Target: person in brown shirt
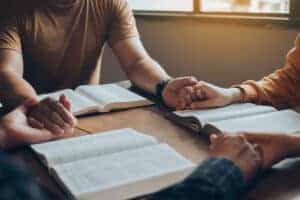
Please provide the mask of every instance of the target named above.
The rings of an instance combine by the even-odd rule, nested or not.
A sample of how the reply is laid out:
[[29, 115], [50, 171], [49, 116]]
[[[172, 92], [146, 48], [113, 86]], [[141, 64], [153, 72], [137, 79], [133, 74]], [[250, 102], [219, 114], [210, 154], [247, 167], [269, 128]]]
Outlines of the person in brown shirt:
[[191, 92], [190, 86], [197, 84], [197, 80], [192, 77], [186, 77], [171, 79], [161, 66], [148, 55], [141, 42], [133, 14], [126, 0], [45, 0], [41, 1], [33, 0], [27, 3], [32, 3], [32, 8], [24, 13], [8, 18], [0, 27], [0, 101], [6, 106], [14, 108], [27, 100], [35, 102], [27, 113], [28, 123], [35, 128], [49, 130], [54, 134], [62, 135], [70, 133], [76, 124], [76, 120], [68, 109], [69, 103], [67, 99], [62, 96], [59, 102], [49, 99], [38, 101], [38, 94], [46, 93], [65, 88], [73, 88], [82, 84], [99, 84], [103, 50], [106, 43], [112, 48], [128, 78], [137, 86], [142, 89], [159, 96], [166, 105], [175, 108], [179, 102], [190, 102], [196, 97]]

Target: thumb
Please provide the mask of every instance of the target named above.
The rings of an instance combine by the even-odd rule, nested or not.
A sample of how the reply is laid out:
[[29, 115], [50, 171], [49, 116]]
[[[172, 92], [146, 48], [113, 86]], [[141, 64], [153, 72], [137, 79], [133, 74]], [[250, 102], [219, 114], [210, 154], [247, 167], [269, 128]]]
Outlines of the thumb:
[[183, 78], [178, 78], [173, 80], [170, 85], [170, 87], [171, 89], [176, 91], [188, 86], [194, 86], [198, 82], [196, 78], [194, 77], [181, 77]]

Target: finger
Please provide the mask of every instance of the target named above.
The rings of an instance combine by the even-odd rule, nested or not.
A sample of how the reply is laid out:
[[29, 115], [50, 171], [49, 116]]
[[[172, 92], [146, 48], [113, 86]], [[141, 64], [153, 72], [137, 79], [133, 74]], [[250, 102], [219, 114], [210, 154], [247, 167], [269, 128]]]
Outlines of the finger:
[[45, 128], [43, 123], [42, 123], [35, 119], [31, 117], [28, 117], [28, 122], [31, 127], [39, 129], [44, 129]]
[[203, 100], [207, 98], [205, 92], [200, 88], [198, 88], [195, 93], [196, 93], [196, 96], [197, 100]]
[[193, 102], [191, 95], [186, 89], [185, 91], [185, 96], [184, 94], [183, 98], [185, 102], [185, 106], [186, 104], [189, 108]]
[[186, 108], [188, 105], [186, 101], [186, 99], [185, 95], [186, 97], [185, 90], [181, 90], [179, 94], [179, 96], [178, 100], [180, 109], [182, 110], [186, 109]]
[[[256, 161], [261, 165], [263, 165], [263, 161], [265, 160], [264, 153], [263, 149], [257, 144], [254, 144], [253, 147], [256, 153], [257, 153], [257, 156]], [[266, 166], [263, 166], [264, 169]]]
[[49, 99], [49, 101], [47, 103], [52, 110], [60, 115], [63, 120], [67, 123], [71, 125], [69, 126], [74, 126], [76, 122], [75, 118], [74, 118], [72, 113], [67, 110], [62, 104], [52, 99]]
[[185, 102], [181, 100], [178, 100], [178, 102], [176, 106], [176, 110], [178, 111], [183, 110], [186, 108]]
[[193, 88], [191, 87], [186, 87], [185, 89], [188, 97], [189, 103], [188, 105], [190, 106], [192, 102], [197, 100], [197, 97], [195, 92]]
[[61, 135], [65, 133], [64, 130], [55, 124], [48, 121], [45, 121], [44, 124], [45, 128], [52, 132], [54, 134], [56, 134]]
[[60, 115], [50, 108], [49, 109], [48, 105], [44, 105], [40, 107], [40, 113], [44, 115], [44, 119], [46, 116], [46, 119], [50, 121], [50, 123], [52, 123], [56, 125], [57, 126], [58, 126], [63, 129], [67, 129], [71, 127], [72, 126], [68, 124], [68, 123], [64, 121]]
[[197, 79], [194, 77], [181, 77], [183, 78], [178, 78], [173, 80], [170, 85], [170, 87], [171, 89], [176, 91], [188, 86], [193, 86], [197, 84]]
[[61, 95], [59, 100], [62, 105], [69, 111], [71, 111], [71, 103], [66, 96], [67, 95], [62, 94], [64, 95]]
[[264, 152], [262, 148], [260, 148], [262, 147], [257, 144], [254, 144], [253, 147], [256, 152], [259, 153], [260, 157], [263, 158], [264, 154]]
[[217, 143], [218, 137], [218, 135], [214, 134], [213, 133], [210, 137], [210, 141], [211, 145], [210, 143], [210, 149], [214, 149]]
[[31, 113], [30, 116], [31, 117], [38, 121], [44, 125], [44, 128], [48, 129], [50, 131], [54, 134], [63, 134], [64, 132], [64, 130], [58, 126], [59, 125], [55, 123], [57, 122], [52, 121], [51, 115], [53, 111], [49, 109], [50, 108], [44, 106], [40, 106], [39, 110], [36, 110]]

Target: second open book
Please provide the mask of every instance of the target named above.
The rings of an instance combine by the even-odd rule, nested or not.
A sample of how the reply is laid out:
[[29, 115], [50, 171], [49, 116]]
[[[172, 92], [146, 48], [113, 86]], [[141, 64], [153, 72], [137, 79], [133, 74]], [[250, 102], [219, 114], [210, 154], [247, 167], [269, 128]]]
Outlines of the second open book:
[[167, 144], [161, 143], [153, 137], [148, 135], [143, 134], [132, 129], [121, 129], [107, 132], [50, 142], [39, 144], [31, 145], [32, 150], [37, 153], [39, 157], [54, 177], [71, 199], [88, 200], [123, 200], [137, 197], [154, 192], [177, 182], [183, 179], [191, 173], [195, 166], [192, 162], [183, 157]]
[[220, 130], [224, 132], [233, 133], [243, 131], [252, 132], [256, 132], [277, 133], [282, 132], [287, 133], [300, 132], [300, 114], [292, 110], [283, 110], [279, 111], [273, 107], [268, 106], [264, 106], [247, 103], [245, 104], [236, 104], [220, 108], [208, 109], [204, 110], [186, 111], [182, 111], [174, 112], [169, 115], [169, 118], [179, 124], [193, 130], [194, 131], [206, 134], [211, 134], [211, 132]]
[[71, 110], [76, 116], [84, 114], [88, 114], [98, 112], [102, 113], [107, 112], [114, 110], [124, 109], [128, 108], [144, 106], [154, 104], [145, 98], [138, 95], [132, 92], [127, 89], [121, 87], [116, 84], [105, 84], [103, 85], [85, 85], [77, 87], [75, 90], [67, 89], [52, 93], [48, 94], [41, 95], [39, 99], [43, 99], [50, 96], [56, 99], [58, 99], [60, 95], [65, 94], [71, 102]]

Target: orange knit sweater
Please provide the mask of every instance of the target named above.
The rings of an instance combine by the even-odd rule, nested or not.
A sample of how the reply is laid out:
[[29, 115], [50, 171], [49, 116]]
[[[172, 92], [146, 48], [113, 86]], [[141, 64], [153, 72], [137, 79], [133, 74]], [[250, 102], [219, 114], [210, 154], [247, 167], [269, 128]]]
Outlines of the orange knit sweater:
[[274, 106], [278, 108], [285, 108], [292, 107], [300, 105], [300, 33], [295, 42], [295, 46], [287, 55], [286, 62], [285, 66], [259, 81], [247, 81], [243, 83], [239, 86], [244, 92], [245, 96], [244, 97], [244, 102], [251, 102], [259, 104], [268, 104]]

